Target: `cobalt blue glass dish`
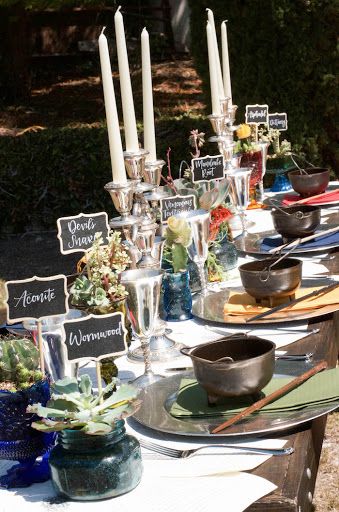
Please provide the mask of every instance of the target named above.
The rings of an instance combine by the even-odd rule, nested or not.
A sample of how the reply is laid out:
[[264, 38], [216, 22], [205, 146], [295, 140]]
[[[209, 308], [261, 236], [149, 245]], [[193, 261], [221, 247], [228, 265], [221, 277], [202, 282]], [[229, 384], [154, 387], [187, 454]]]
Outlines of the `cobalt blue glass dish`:
[[[26, 487], [34, 483], [46, 481], [50, 478], [48, 463], [48, 452], [53, 445], [56, 437], [54, 433], [42, 433], [32, 428], [31, 423], [37, 419], [36, 415], [26, 413], [27, 406], [38, 402], [45, 406], [50, 396], [50, 389], [48, 380], [41, 380], [24, 390], [12, 392], [0, 389], [0, 459], [19, 461], [19, 464], [15, 465], [4, 475], [0, 476], [0, 487], [10, 488], [17, 487]], [[42, 455], [42, 460], [35, 460]]]

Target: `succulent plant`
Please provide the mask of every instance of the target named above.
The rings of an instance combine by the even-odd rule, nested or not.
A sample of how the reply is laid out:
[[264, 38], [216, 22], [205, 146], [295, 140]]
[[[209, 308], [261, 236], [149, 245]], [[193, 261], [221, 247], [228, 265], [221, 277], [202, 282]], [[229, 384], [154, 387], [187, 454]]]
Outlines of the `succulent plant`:
[[40, 404], [28, 405], [27, 412], [36, 414], [43, 419], [32, 423], [32, 427], [40, 431], [49, 432], [71, 429], [80, 430], [90, 435], [104, 435], [113, 430], [117, 421], [131, 415], [138, 409], [140, 402], [137, 398], [138, 390], [133, 386], [129, 384], [118, 385], [119, 381], [115, 379], [98, 395], [93, 394], [91, 378], [86, 374], [81, 376], [80, 381], [75, 378], [66, 377], [51, 385], [51, 398], [47, 403], [45, 407]]
[[186, 270], [188, 259], [187, 247], [191, 245], [192, 241], [191, 234], [191, 228], [185, 219], [180, 219], [173, 216], [168, 218], [168, 225], [165, 232], [165, 236], [166, 240], [165, 245], [165, 257], [168, 263], [172, 265], [174, 272], [178, 272], [181, 270]]
[[39, 370], [39, 353], [32, 341], [28, 338], [19, 338], [11, 336], [0, 337], [0, 388], [11, 391], [15, 391], [25, 389], [43, 378], [42, 374]]

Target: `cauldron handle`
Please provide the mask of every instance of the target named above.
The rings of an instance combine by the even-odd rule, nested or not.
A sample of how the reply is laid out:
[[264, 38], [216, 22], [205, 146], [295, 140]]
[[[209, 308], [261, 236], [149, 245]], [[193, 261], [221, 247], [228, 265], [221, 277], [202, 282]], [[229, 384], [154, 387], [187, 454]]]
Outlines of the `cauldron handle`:
[[[210, 364], [213, 364], [217, 362], [220, 362], [220, 360], [213, 361], [204, 359], [193, 355], [189, 352], [197, 348], [203, 346], [201, 345], [195, 345], [197, 346], [189, 347], [184, 347], [180, 348], [180, 351], [183, 355], [191, 357]], [[248, 336], [247, 332], [243, 333], [234, 333], [228, 336], [222, 337], [227, 339], [232, 338], [241, 338], [246, 337]], [[220, 358], [226, 360], [227, 355], [225, 358]], [[213, 343], [213, 341], [209, 342], [209, 343]], [[208, 343], [207, 343], [204, 345], [208, 345]], [[233, 358], [228, 358], [231, 359]]]

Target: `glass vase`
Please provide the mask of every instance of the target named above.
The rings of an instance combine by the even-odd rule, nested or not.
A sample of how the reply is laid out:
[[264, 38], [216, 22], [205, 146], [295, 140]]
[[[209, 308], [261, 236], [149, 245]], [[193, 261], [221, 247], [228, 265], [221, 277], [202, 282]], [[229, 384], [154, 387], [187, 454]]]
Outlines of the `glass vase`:
[[181, 321], [191, 319], [192, 315], [191, 311], [192, 307], [192, 296], [189, 284], [189, 274], [188, 270], [174, 273], [173, 271], [167, 270], [163, 278], [163, 301], [164, 319], [167, 321]]
[[241, 159], [241, 167], [248, 167], [252, 168], [250, 179], [250, 188], [249, 195], [250, 203], [249, 207], [256, 208], [259, 204], [259, 196], [257, 188], [259, 184], [262, 179], [263, 168], [262, 167], [262, 155], [260, 150], [258, 151], [253, 151], [242, 154]]
[[222, 267], [225, 273], [226, 272], [233, 269], [237, 267], [238, 258], [238, 254], [236, 249], [233, 243], [225, 236], [221, 241], [212, 246], [210, 250], [216, 255], [217, 261]]
[[136, 438], [125, 433], [124, 419], [116, 422], [116, 426], [112, 432], [104, 435], [90, 435], [78, 430], [64, 430], [59, 433], [57, 445], [52, 449], [49, 460], [52, 482], [58, 494], [71, 499], [83, 501], [90, 501], [115, 497], [128, 492], [135, 488], [141, 480], [142, 470], [142, 464], [140, 446]]

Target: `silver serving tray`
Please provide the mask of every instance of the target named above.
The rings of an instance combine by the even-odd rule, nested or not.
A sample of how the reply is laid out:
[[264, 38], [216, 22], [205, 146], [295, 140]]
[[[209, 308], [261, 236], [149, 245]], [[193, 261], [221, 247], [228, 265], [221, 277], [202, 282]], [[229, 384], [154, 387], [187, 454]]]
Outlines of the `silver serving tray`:
[[[327, 414], [339, 407], [339, 400], [328, 405], [313, 407], [309, 406], [297, 411], [289, 411], [285, 413], [277, 412], [259, 412], [244, 419], [229, 428], [224, 432], [217, 434], [210, 434], [211, 430], [223, 422], [223, 417], [207, 418], [175, 418], [169, 414], [170, 407], [176, 399], [182, 377], [194, 377], [193, 373], [189, 371], [178, 374], [174, 376], [162, 379], [142, 390], [139, 396], [142, 403], [140, 408], [132, 417], [141, 424], [156, 431], [183, 436], [221, 437], [258, 436], [279, 431], [288, 430]], [[285, 377], [286, 375], [276, 375], [274, 377]]]
[[[234, 244], [237, 250], [241, 252], [255, 255], [274, 256], [273, 254], [267, 251], [261, 250], [261, 244], [265, 238], [267, 238], [278, 235], [276, 231], [271, 230], [266, 232], [256, 233], [251, 233], [244, 237], [240, 236], [235, 239]], [[302, 246], [294, 248], [291, 254], [291, 258], [295, 254], [299, 254], [311, 252], [320, 252], [334, 248], [339, 247], [339, 242], [331, 244], [325, 244], [317, 247], [307, 248], [303, 248]], [[319, 227], [317, 231], [324, 231], [336, 226], [334, 225], [328, 224]], [[282, 250], [283, 253], [288, 251], [288, 248]]]

